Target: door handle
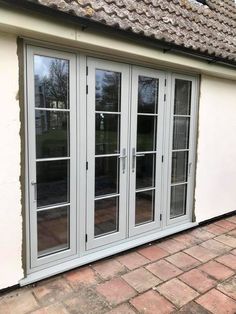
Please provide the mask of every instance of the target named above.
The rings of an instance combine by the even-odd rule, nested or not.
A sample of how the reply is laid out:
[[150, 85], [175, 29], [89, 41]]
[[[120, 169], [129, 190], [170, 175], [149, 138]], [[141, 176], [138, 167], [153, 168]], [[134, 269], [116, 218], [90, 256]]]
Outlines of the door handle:
[[126, 150], [127, 149], [123, 148], [122, 153], [123, 154], [119, 156], [119, 159], [123, 160], [122, 161], [122, 172], [125, 173], [126, 165], [126, 161], [127, 155], [126, 154]]
[[37, 182], [35, 181], [31, 181], [31, 184], [34, 188], [34, 200], [36, 203], [37, 197]]
[[188, 174], [190, 177], [191, 171], [192, 163], [191, 161], [188, 165]]
[[142, 157], [146, 155], [143, 153], [136, 153], [136, 149], [134, 148], [132, 148], [132, 172], [133, 172], [135, 171], [135, 167], [136, 157]]

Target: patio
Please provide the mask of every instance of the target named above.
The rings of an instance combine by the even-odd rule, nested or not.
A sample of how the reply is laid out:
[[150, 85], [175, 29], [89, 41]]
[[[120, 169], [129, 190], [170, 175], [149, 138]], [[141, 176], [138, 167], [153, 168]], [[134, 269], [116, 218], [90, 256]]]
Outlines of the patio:
[[209, 313], [220, 314], [232, 314], [236, 312], [236, 216], [232, 216], [189, 231], [184, 232], [152, 243], [72, 271], [54, 277], [24, 288], [0, 295], [0, 314], [23, 314], [27, 313], [42, 314], [98, 313], [121, 314], [145, 313], [162, 314], [172, 313], [201, 314]]

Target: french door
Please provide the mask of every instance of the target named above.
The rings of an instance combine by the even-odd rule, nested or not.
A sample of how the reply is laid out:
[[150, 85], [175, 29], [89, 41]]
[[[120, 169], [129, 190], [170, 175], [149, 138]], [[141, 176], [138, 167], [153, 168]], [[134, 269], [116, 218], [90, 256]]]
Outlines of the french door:
[[29, 267], [32, 271], [75, 258], [80, 258], [111, 246], [128, 241], [136, 240], [147, 234], [158, 233], [160, 230], [191, 221], [193, 202], [196, 124], [196, 77], [173, 74], [141, 67], [63, 52], [31, 46], [27, 46], [27, 126], [28, 180], [29, 202], [28, 229]]
[[29, 178], [28, 182], [30, 210], [29, 216], [30, 250], [30, 266], [35, 267], [76, 254], [76, 128], [76, 55], [47, 49], [28, 46], [27, 51], [27, 88], [28, 110], [28, 146], [29, 156], [28, 160]]
[[128, 141], [129, 97], [129, 70], [126, 65], [88, 58], [88, 73], [87, 82], [88, 86], [87, 109], [87, 158], [88, 162], [87, 177], [87, 249], [90, 249], [126, 238], [127, 214], [128, 165]]
[[132, 83], [131, 108], [130, 131], [130, 172], [129, 215], [129, 235], [131, 236], [146, 232], [151, 230], [160, 228], [161, 198], [162, 159], [163, 117], [164, 104], [165, 76], [161, 71], [157, 71], [136, 67], [132, 67]]
[[88, 82], [87, 115], [88, 134], [87, 157], [88, 162], [87, 181], [87, 249], [93, 248], [149, 231], [160, 228], [161, 194], [162, 159], [164, 87], [164, 73], [135, 67], [104, 61], [88, 58]]

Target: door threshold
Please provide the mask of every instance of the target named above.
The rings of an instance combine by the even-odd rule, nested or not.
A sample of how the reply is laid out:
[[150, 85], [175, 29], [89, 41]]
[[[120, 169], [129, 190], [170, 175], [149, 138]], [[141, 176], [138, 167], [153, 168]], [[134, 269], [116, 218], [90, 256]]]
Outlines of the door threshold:
[[103, 258], [105, 258], [130, 249], [171, 235], [180, 232], [197, 226], [199, 224], [196, 222], [190, 222], [182, 225], [175, 226], [161, 231], [157, 233], [150, 234], [139, 238], [127, 240], [125, 243], [119, 244], [112, 247], [101, 250], [100, 251], [91, 253], [81, 257], [76, 258], [72, 260], [61, 263], [62, 264], [55, 265], [39, 271], [37, 271], [28, 275], [23, 279], [19, 281], [20, 286], [24, 286], [44, 279], [81, 266], [85, 265]]

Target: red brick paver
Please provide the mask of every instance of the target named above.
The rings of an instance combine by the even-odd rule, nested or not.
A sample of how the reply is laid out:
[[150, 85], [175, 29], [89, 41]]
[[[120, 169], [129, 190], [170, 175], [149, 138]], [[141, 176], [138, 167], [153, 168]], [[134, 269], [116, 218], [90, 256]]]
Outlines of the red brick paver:
[[211, 313], [216, 314], [235, 314], [236, 312], [236, 302], [219, 291], [213, 289], [196, 300], [197, 304], [198, 303], [211, 312]]
[[187, 248], [187, 244], [186, 246], [183, 242], [177, 241], [173, 239], [167, 239], [169, 240], [165, 240], [159, 243], [158, 242], [158, 246], [162, 248], [166, 251], [172, 254], [180, 251]]
[[0, 295], [0, 313], [7, 314], [137, 314], [167, 314], [171, 313], [194, 314], [236, 314], [236, 215], [174, 235], [166, 239], [161, 239], [121, 254], [102, 260], [93, 263], [40, 282], [33, 285]]
[[152, 261], [155, 261], [160, 259], [169, 255], [169, 253], [163, 249], [157, 246], [153, 245], [150, 246], [145, 248], [138, 250], [138, 252], [148, 259]]
[[116, 305], [121, 303], [135, 296], [136, 294], [135, 290], [124, 281], [123, 279], [119, 278], [114, 278], [114, 279], [98, 285], [96, 289], [109, 303]]
[[229, 235], [223, 234], [225, 235], [221, 235], [215, 238], [218, 241], [229, 246], [233, 248], [236, 248], [236, 238]]
[[153, 275], [147, 270], [143, 268], [139, 268], [121, 277], [126, 281], [126, 282], [136, 290], [139, 292], [143, 292], [157, 285], [162, 282], [162, 281]]
[[81, 288], [81, 285], [85, 285], [88, 286], [96, 284], [98, 281], [96, 277], [95, 272], [89, 267], [83, 267], [76, 270], [71, 271], [65, 274], [65, 278], [70, 284], [73, 288], [78, 289], [76, 288]]
[[134, 253], [130, 253], [123, 255], [122, 255], [118, 257], [118, 261], [129, 269], [132, 270], [139, 267], [144, 265], [150, 262], [149, 260], [140, 254], [133, 252]]
[[217, 256], [217, 254], [216, 253], [209, 250], [204, 247], [197, 245], [199, 246], [194, 246], [184, 251], [186, 253], [197, 259], [202, 262], [206, 262]]
[[221, 291], [225, 294], [234, 299], [235, 301], [236, 299], [236, 276], [225, 281], [217, 286], [217, 289]]
[[168, 262], [164, 260], [163, 260], [156, 262], [146, 266], [147, 269], [162, 280], [165, 281], [177, 276], [181, 274], [182, 272], [180, 269]]
[[223, 228], [227, 230], [228, 231], [232, 230], [236, 228], [236, 224], [233, 223], [224, 219], [225, 220], [220, 220], [215, 222], [214, 224]]
[[173, 264], [179, 268], [185, 271], [186, 271], [199, 265], [200, 263], [199, 261], [192, 257], [182, 252], [179, 252], [167, 258], [166, 259]]
[[126, 272], [126, 268], [116, 260], [112, 259], [108, 260], [106, 260], [95, 263], [92, 267], [99, 275], [100, 276], [105, 280], [110, 279], [116, 276], [124, 274]]
[[200, 244], [202, 246], [211, 251], [217, 255], [221, 255], [227, 252], [232, 249], [229, 246], [219, 242], [213, 239], [206, 241]]
[[32, 314], [69, 314], [69, 313], [66, 309], [64, 305], [57, 303], [55, 304], [53, 304], [39, 309], [31, 313]]
[[223, 280], [230, 277], [234, 275], [234, 273], [232, 270], [225, 266], [215, 261], [211, 261], [207, 263], [198, 268], [218, 280]]
[[184, 283], [178, 279], [175, 278], [157, 287], [157, 291], [158, 291], [170, 301], [178, 307], [180, 307], [189, 302], [198, 296], [199, 294], [194, 290]]
[[203, 293], [209, 290], [215, 286], [217, 282], [214, 280], [210, 278], [209, 278], [207, 274], [203, 272], [198, 269], [193, 269], [186, 273], [185, 273], [178, 278], [180, 279], [191, 287], [198, 291], [199, 293]]
[[168, 301], [163, 297], [158, 294], [157, 292], [153, 291], [149, 291], [131, 300], [131, 304], [138, 310], [138, 313], [157, 314], [168, 314], [174, 311], [174, 306]]
[[235, 270], [236, 270], [236, 256], [232, 254], [225, 254], [227, 255], [223, 255], [217, 258], [216, 261], [217, 261]]

